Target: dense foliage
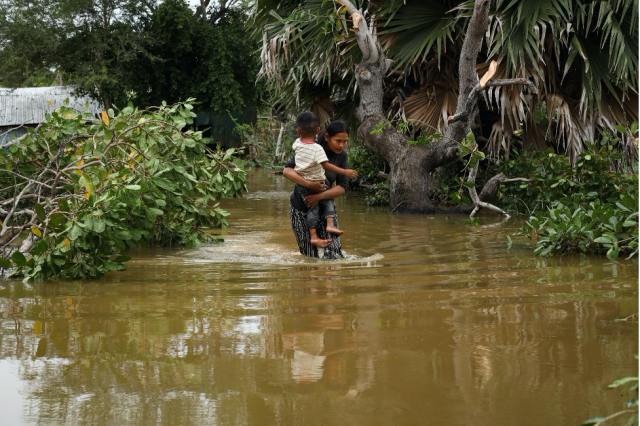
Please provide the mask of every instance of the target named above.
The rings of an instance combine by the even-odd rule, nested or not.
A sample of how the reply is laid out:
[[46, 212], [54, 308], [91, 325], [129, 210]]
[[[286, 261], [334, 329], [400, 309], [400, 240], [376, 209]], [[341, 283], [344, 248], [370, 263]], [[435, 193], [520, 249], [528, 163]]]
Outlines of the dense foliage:
[[63, 0], [52, 2], [48, 0], [0, 0], [0, 87], [26, 87], [34, 85], [53, 85], [56, 72], [60, 72], [63, 82], [101, 101], [108, 108], [116, 105], [122, 107], [130, 100], [137, 106], [158, 105], [163, 99], [172, 104], [195, 96], [207, 110], [219, 114], [257, 104], [258, 90], [255, 81], [260, 62], [255, 53], [258, 47], [257, 41], [245, 27], [246, 16], [241, 7], [210, 8], [205, 12], [192, 10], [185, 0], [169, 0], [161, 2], [156, 0], [117, 0], [89, 1]]
[[366, 146], [362, 144], [350, 148], [349, 153], [349, 167], [358, 171], [358, 176], [354, 179], [350, 179], [350, 186], [354, 189], [362, 189], [366, 191], [367, 195], [364, 200], [368, 206], [389, 206], [390, 202], [389, 195], [389, 185], [387, 173], [388, 167], [383, 158]]
[[506, 186], [503, 190], [501, 202], [508, 209], [530, 214], [529, 218], [520, 233], [536, 240], [535, 252], [542, 255], [573, 252], [590, 253], [606, 252], [608, 257], [615, 259], [620, 253], [634, 255], [638, 250], [638, 182], [637, 169], [626, 172], [615, 171], [620, 155], [614, 149], [620, 139], [605, 136], [598, 144], [586, 144], [586, 150], [578, 156], [576, 167], [571, 165], [567, 157], [549, 152], [531, 151], [522, 153], [519, 157], [504, 162], [501, 167], [504, 171], [531, 178], [532, 182]]
[[163, 99], [173, 103], [184, 100], [186, 96], [198, 99], [202, 104], [199, 108], [209, 110], [216, 114], [224, 114], [228, 111], [241, 111], [245, 106], [257, 104], [258, 88], [255, 83], [259, 62], [256, 53], [258, 47], [255, 39], [251, 37], [245, 26], [247, 18], [240, 8], [230, 9], [214, 23], [198, 18], [184, 0], [165, 0], [155, 9], [143, 31], [143, 36], [151, 42], [147, 49], [147, 54], [139, 54], [131, 71], [130, 89], [135, 91], [135, 105], [158, 105]]
[[167, 245], [188, 246], [212, 239], [210, 228], [227, 225], [227, 212], [218, 206], [222, 197], [237, 197], [247, 188], [241, 161], [234, 158], [234, 151], [208, 153], [200, 132], [184, 129], [194, 116], [192, 103], [140, 109], [130, 105], [118, 112], [111, 110], [103, 112], [100, 121], [64, 106], [53, 112], [43, 124], [0, 152], [0, 267], [15, 268], [12, 273], [39, 280], [55, 276], [72, 277], [101, 277], [106, 271], [123, 269], [127, 249], [141, 245]]
[[[492, 89], [480, 103], [481, 123], [477, 133], [487, 139], [493, 152], [508, 150], [516, 134], [521, 134], [525, 144], [538, 147], [551, 146], [575, 159], [584, 148], [583, 140], [596, 140], [603, 129], [615, 134], [617, 124], [637, 120], [638, 48], [638, 0], [595, 1], [557, 0], [494, 0], [491, 4], [491, 23], [480, 55], [479, 74], [486, 72], [491, 59], [499, 62], [495, 78], [521, 77], [533, 81], [540, 92], [534, 96], [526, 94], [523, 87], [514, 86]], [[357, 88], [352, 70], [362, 57], [349, 28], [351, 22], [340, 2], [311, 0], [297, 2], [273, 0], [258, 0], [256, 10], [256, 22], [263, 30], [262, 73], [280, 104], [290, 105], [290, 109], [312, 109], [322, 117], [348, 116], [342, 107], [357, 104]], [[388, 73], [384, 103], [389, 116], [400, 116], [425, 126], [430, 132], [436, 129], [443, 133], [449, 116], [455, 112], [458, 90], [458, 65], [462, 43], [474, 2], [455, 0], [365, 1], [353, 2], [366, 11], [376, 29], [379, 42], [387, 57], [394, 60], [393, 69]], [[547, 126], [540, 125], [535, 116], [543, 110]], [[635, 150], [627, 149], [622, 152], [635, 156]], [[633, 143], [624, 138], [624, 145]]]

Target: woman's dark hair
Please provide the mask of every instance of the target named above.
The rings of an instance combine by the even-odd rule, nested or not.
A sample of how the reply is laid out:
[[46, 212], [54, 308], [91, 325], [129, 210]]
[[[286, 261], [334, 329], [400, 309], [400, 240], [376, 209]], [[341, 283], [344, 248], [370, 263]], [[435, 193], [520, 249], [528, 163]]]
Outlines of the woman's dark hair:
[[349, 125], [342, 120], [335, 120], [329, 124], [326, 128], [319, 133], [317, 137], [317, 143], [321, 145], [326, 151], [328, 149], [325, 137], [325, 134], [327, 134], [331, 137], [339, 133], [345, 133], [349, 134]]

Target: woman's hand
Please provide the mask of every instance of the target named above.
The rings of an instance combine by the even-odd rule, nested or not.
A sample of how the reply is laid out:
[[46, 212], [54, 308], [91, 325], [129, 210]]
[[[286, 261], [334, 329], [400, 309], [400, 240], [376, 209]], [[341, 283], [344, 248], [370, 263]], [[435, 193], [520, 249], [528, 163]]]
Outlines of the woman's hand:
[[358, 172], [356, 170], [350, 169], [346, 169], [346, 171], [345, 175], [350, 178], [353, 179], [357, 177], [358, 176]]
[[317, 205], [322, 198], [321, 194], [311, 194], [304, 197], [304, 202], [307, 208], [311, 209]]

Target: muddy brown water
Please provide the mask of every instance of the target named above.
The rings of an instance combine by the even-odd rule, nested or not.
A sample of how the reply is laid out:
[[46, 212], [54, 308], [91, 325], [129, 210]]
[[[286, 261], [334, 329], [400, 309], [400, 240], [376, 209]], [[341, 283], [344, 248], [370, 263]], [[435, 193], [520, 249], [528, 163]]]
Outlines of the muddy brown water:
[[351, 193], [337, 201], [346, 259], [332, 263], [303, 258], [298, 254], [288, 221], [289, 182], [264, 170], [250, 173], [250, 193], [243, 199], [224, 202], [232, 214], [222, 244], [194, 249], [156, 249], [135, 251], [126, 272], [112, 274], [99, 281], [68, 281], [26, 285], [14, 280], [0, 280], [0, 424], [317, 425], [576, 425], [592, 416], [618, 412], [630, 396], [605, 387], [615, 379], [637, 374], [638, 323], [615, 320], [638, 312], [638, 260], [611, 261], [601, 257], [536, 258], [524, 239], [507, 248], [506, 236], [518, 227], [518, 219], [502, 222], [492, 214], [483, 216], [481, 226], [466, 226], [462, 216], [390, 215], [382, 209], [367, 209], [361, 194]]

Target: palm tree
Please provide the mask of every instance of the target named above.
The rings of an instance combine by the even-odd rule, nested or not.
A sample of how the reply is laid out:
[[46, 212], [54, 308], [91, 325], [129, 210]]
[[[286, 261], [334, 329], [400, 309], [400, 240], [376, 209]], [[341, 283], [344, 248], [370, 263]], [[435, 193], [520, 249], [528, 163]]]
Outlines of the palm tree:
[[[496, 156], [501, 150], [508, 155], [513, 140], [521, 140], [523, 146], [542, 148], [550, 146], [574, 159], [583, 149], [585, 141], [593, 141], [603, 132], [615, 133], [637, 119], [638, 0], [494, 0], [489, 11], [489, 20], [478, 57], [477, 71], [482, 75], [492, 60], [499, 62], [495, 78], [523, 78], [533, 82], [539, 91], [534, 97], [521, 85], [490, 88], [478, 103], [479, 119], [472, 125], [479, 141], [485, 140], [487, 150]], [[407, 119], [425, 132], [446, 131], [449, 117], [456, 111], [460, 84], [459, 65], [463, 43], [475, 5], [473, 1], [445, 0], [362, 0], [354, 2], [375, 34], [383, 55], [394, 61], [385, 76], [383, 103], [386, 117]], [[254, 15], [263, 35], [262, 74], [280, 103], [293, 110], [311, 108], [327, 120], [335, 114], [342, 116], [351, 112], [359, 97], [359, 83], [353, 68], [364, 59], [349, 26], [351, 16], [339, 1], [310, 0], [298, 1], [257, 0]], [[626, 160], [636, 162], [638, 152], [632, 140], [621, 133]]]

